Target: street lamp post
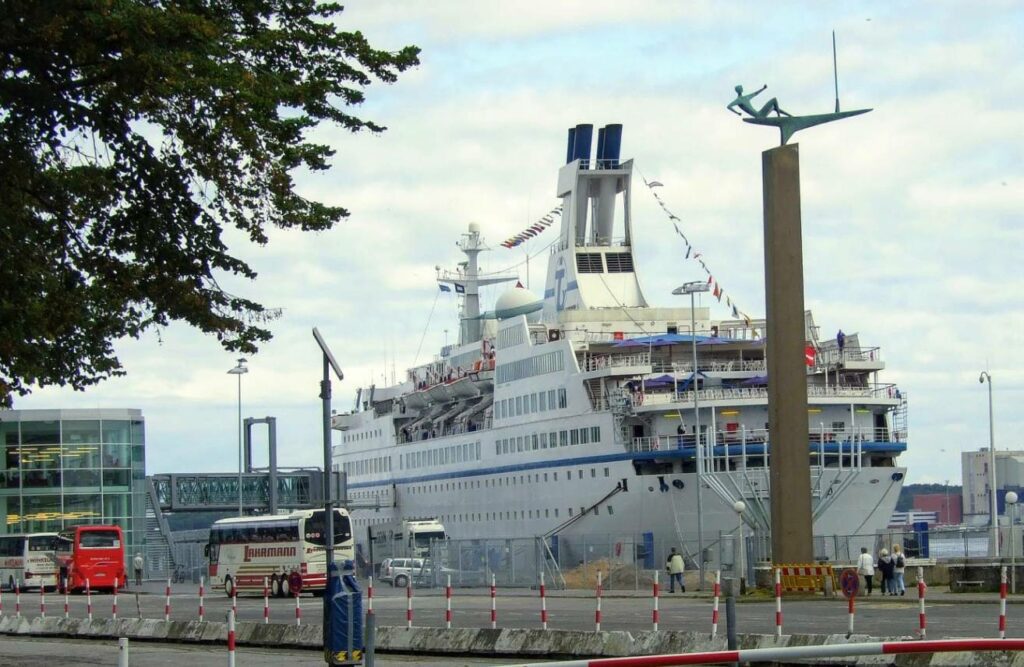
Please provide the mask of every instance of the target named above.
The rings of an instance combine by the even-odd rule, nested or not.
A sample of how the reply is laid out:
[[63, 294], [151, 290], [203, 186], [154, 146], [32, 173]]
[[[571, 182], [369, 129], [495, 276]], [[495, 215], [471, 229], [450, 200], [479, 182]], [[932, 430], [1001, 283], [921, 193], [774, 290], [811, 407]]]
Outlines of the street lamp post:
[[709, 291], [708, 283], [701, 281], [691, 281], [673, 290], [673, 295], [689, 295], [691, 299], [691, 325], [692, 371], [692, 385], [694, 400], [694, 410], [697, 482], [697, 497], [698, 561], [700, 578], [699, 583], [700, 590], [704, 591], [705, 567], [704, 562], [703, 529], [702, 494], [703, 457], [700, 433], [699, 402], [697, 386], [697, 355], [695, 325], [695, 294]]
[[243, 460], [242, 429], [243, 427], [241, 407], [241, 379], [242, 375], [247, 373], [249, 369], [245, 366], [246, 358], [239, 358], [235, 367], [226, 372], [229, 374], [236, 375], [238, 379], [238, 494], [239, 516], [243, 516]]
[[989, 456], [990, 512], [991, 531], [989, 556], [999, 559], [999, 554], [996, 478], [996, 464], [994, 434], [993, 405], [991, 375], [986, 371], [982, 371], [979, 377], [979, 382], [984, 384], [987, 380], [988, 386], [989, 430], [990, 439]]
[[1015, 561], [1016, 553], [1014, 530], [1014, 522], [1016, 514], [1016, 508], [1018, 501], [1018, 493], [1011, 491], [1005, 495], [1005, 502], [1007, 503], [1009, 523], [1010, 561], [1010, 592], [1015, 594]]
[[733, 503], [733, 508], [738, 517], [738, 571], [739, 569], [738, 583], [739, 591], [741, 595], [745, 593], [745, 577], [746, 573], [745, 558], [744, 525], [743, 516], [746, 506], [742, 500], [738, 500]]

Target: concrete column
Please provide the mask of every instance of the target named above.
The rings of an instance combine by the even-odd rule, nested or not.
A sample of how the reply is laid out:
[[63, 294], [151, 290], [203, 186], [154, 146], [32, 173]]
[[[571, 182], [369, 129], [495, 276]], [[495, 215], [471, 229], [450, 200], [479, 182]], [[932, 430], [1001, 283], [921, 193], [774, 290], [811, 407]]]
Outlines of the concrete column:
[[762, 152], [767, 337], [768, 401], [770, 456], [772, 559], [774, 563], [811, 563], [813, 554], [806, 372], [804, 349], [806, 340], [804, 306], [798, 145], [793, 143]]

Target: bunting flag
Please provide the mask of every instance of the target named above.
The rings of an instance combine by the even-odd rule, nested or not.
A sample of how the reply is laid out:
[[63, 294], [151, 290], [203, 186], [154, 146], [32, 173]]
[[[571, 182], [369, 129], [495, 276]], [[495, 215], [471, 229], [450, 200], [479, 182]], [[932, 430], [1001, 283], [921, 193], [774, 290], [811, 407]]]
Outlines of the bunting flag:
[[563, 207], [559, 205], [547, 213], [536, 222], [532, 224], [519, 233], [503, 241], [500, 245], [510, 249], [517, 246], [542, 232], [552, 225], [555, 221], [556, 217], [560, 215]]
[[665, 213], [668, 219], [672, 224], [676, 233], [683, 241], [686, 246], [685, 259], [692, 259], [698, 262], [708, 277], [707, 282], [708, 286], [714, 285], [713, 292], [714, 297], [721, 303], [723, 295], [726, 300], [726, 306], [731, 309], [732, 318], [742, 319], [747, 327], [751, 329], [755, 337], [759, 334], [752, 326], [752, 320], [749, 315], [742, 311], [716, 280], [707, 265], [701, 252], [697, 252], [690, 242], [678, 223], [682, 220], [670, 210], [655, 189], [664, 187], [663, 183], [655, 180], [649, 181], [641, 174], [643, 181], [659, 206]]
[[448, 285], [444, 284], [439, 284], [439, 287], [440, 291], [445, 292], [451, 292], [451, 288]]

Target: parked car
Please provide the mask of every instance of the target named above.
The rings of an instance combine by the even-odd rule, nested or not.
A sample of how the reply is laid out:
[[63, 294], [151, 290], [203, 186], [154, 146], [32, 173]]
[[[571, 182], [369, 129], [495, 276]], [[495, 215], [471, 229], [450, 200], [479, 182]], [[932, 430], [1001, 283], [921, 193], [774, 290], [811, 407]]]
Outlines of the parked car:
[[414, 558], [389, 558], [382, 561], [380, 571], [380, 581], [389, 582], [395, 587], [406, 587], [411, 580], [414, 584], [430, 583], [434, 572], [430, 559]]

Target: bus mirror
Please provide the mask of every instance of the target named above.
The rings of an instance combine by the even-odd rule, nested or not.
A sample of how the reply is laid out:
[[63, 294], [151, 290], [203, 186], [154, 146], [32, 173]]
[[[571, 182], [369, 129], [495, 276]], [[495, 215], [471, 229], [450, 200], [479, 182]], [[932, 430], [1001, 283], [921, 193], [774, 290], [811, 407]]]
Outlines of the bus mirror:
[[204, 557], [208, 558], [210, 554], [210, 545], [206, 544], [203, 549], [203, 553]]

